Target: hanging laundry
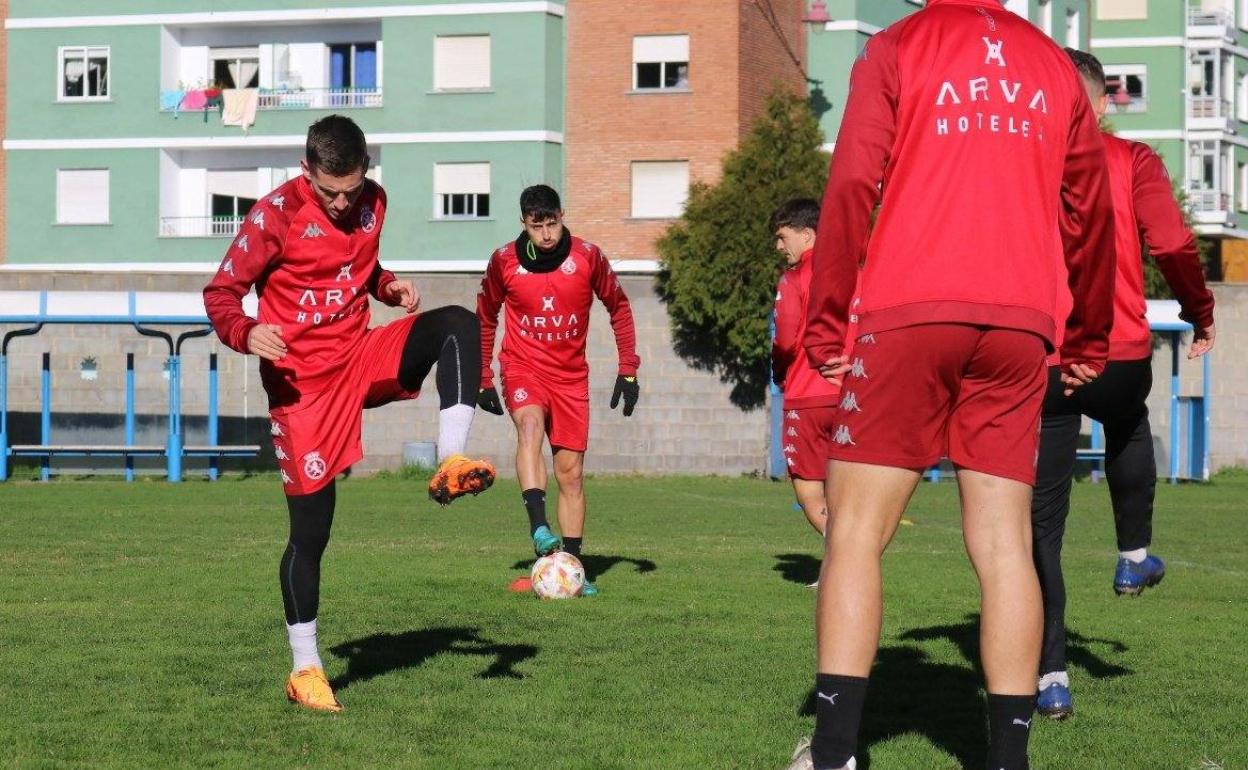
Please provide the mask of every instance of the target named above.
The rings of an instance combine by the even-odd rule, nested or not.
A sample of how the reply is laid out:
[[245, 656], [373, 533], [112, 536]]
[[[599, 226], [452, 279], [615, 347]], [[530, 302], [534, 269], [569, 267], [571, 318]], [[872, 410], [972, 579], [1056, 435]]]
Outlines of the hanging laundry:
[[160, 92], [160, 107], [161, 111], [172, 111], [176, 119], [182, 104], [188, 93], [186, 90], [178, 90], [168, 90]]
[[227, 89], [222, 92], [223, 102], [224, 104], [222, 114], [223, 125], [230, 126], [240, 126], [246, 133], [255, 122], [259, 98], [259, 89], [252, 88], [250, 89]]

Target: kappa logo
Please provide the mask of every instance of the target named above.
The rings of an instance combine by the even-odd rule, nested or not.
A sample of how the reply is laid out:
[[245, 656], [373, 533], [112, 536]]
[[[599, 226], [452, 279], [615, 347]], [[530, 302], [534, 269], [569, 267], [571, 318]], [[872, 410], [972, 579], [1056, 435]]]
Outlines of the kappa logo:
[[869, 378], [866, 372], [864, 363], [861, 357], [855, 357], [851, 365], [850, 373], [853, 377], [863, 379]]
[[277, 460], [289, 460], [289, 456], [285, 453], [281, 446], [274, 441], [275, 456]]
[[555, 296], [542, 296], [542, 311], [554, 311]]
[[235, 242], [235, 247], [246, 253], [249, 251], [249, 246], [247, 234], [242, 234]]
[[361, 208], [360, 217], [360, 226], [365, 233], [371, 233], [375, 228], [377, 224], [377, 217], [373, 210], [370, 206], [365, 206]]
[[337, 275], [336, 281], [345, 281], [350, 282], [352, 279], [351, 270], [352, 266], [349, 262], [341, 266], [338, 276]]
[[843, 424], [838, 426], [833, 437], [834, 442], [840, 445], [856, 445], [847, 426]]
[[516, 271], [515, 269], [515, 274], [520, 275], [528, 275], [529, 271], [521, 264], [517, 264]]
[[280, 210], [284, 211], [284, 204], [285, 200], [283, 195], [276, 195], [269, 199], [270, 204]]
[[528, 396], [527, 391], [522, 388], [518, 388], [513, 393], [512, 399], [516, 403], [521, 403], [527, 400]]
[[791, 444], [786, 444], [783, 450], [783, 454], [796, 454], [798, 450], [796, 449], [795, 445]]
[[222, 265], [220, 269], [222, 273], [223, 272], [227, 273], [233, 277], [235, 276], [234, 267], [232, 258], [227, 258]]
[[262, 230], [264, 229], [265, 218], [263, 211], [258, 211], [251, 217], [251, 222]]
[[798, 432], [796, 428], [792, 426], [787, 430], [786, 435], [790, 437], [798, 437]]
[[800, 421], [800, 414], [795, 410], [790, 410], [787, 414], [787, 418], [794, 421]]
[[855, 411], [862, 412], [855, 395], [852, 391], [848, 391], [844, 396], [840, 404], [840, 409], [844, 411], [854, 412]]
[[293, 484], [293, 481], [286, 471], [283, 469], [280, 471], [282, 480], [284, 485], [288, 485]]
[[782, 300], [782, 293], [778, 290], [776, 294], [775, 301], [778, 302]]
[[790, 468], [796, 465], [795, 459], [791, 457], [785, 457], [786, 463]]
[[325, 476], [327, 469], [324, 459], [320, 456], [319, 451], [314, 451], [305, 455], [303, 468], [305, 476], [314, 481], [319, 480]]
[[324, 237], [325, 233], [319, 226], [317, 223], [313, 222], [308, 224], [302, 236], [303, 239], [310, 238]]
[[271, 435], [275, 437], [281, 437], [284, 435], [279, 423], [275, 421], [271, 421]]
[[876, 344], [876, 339], [873, 334], [868, 334], [861, 337], [856, 341], [860, 344]]
[[560, 268], [561, 272], [567, 275], [572, 275], [576, 273], [577, 269], [577, 265], [574, 259], [569, 258], [564, 260], [564, 261]]

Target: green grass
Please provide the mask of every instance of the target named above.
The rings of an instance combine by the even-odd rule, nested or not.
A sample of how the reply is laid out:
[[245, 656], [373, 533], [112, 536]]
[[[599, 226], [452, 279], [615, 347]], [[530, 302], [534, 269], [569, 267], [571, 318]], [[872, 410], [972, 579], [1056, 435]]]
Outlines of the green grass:
[[[208, 483], [22, 482], [0, 485], [0, 763], [14, 767], [778, 768], [812, 721], [806, 710], [813, 670], [812, 612], [816, 543], [782, 484], [746, 479], [591, 479], [589, 551], [598, 556], [600, 599], [546, 603], [503, 591], [527, 555], [525, 519], [513, 481], [442, 511], [427, 501], [420, 483], [396, 478], [342, 482], [334, 538], [326, 557], [321, 617], [323, 649], [347, 711], [335, 717], [304, 712], [286, 704], [281, 687], [289, 664], [276, 577], [286, 521], [279, 485], [270, 477]], [[1166, 583], [1135, 601], [1112, 596], [1112, 526], [1105, 485], [1078, 484], [1066, 552], [1076, 719], [1064, 724], [1038, 723], [1032, 741], [1035, 768], [1245, 768], [1248, 758], [1244, 592], [1248, 575], [1248, 477], [1233, 474], [1206, 486], [1163, 486], [1159, 491], [1156, 547], [1170, 561]], [[983, 709], [974, 659], [976, 587], [961, 546], [953, 485], [923, 485], [887, 558], [884, 645], [874, 675], [863, 737], [871, 765], [881, 770], [982, 767]]]

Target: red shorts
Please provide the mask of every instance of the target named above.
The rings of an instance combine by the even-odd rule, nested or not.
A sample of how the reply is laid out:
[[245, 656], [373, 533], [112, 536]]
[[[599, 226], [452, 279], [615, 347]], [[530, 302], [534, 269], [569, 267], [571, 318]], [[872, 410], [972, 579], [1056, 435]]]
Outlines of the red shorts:
[[513, 412], [523, 407], [535, 405], [542, 407], [545, 413], [545, 430], [552, 448], [562, 448], [582, 452], [586, 450], [588, 442], [590, 415], [588, 379], [571, 384], [557, 383], [533, 371], [513, 364], [502, 369], [503, 396], [509, 410]]
[[404, 391], [397, 378], [404, 345], [416, 315], [408, 315], [389, 324], [369, 329], [339, 371], [318, 392], [300, 394], [296, 403], [270, 410], [272, 436], [285, 494], [306, 495], [325, 487], [341, 472], [363, 457], [361, 434], [363, 409], [418, 396], [418, 391]]
[[783, 422], [783, 450], [790, 478], [814, 481], [824, 481], [826, 477], [827, 460], [832, 437], [837, 425], [839, 410], [832, 406], [786, 410]]
[[1034, 485], [1041, 411], [1046, 384], [1045, 343], [1039, 336], [1022, 331], [955, 324], [929, 324], [866, 334], [857, 340], [851, 360], [852, 370], [846, 375], [829, 457], [837, 460], [916, 469], [927, 468], [946, 456], [958, 467]]

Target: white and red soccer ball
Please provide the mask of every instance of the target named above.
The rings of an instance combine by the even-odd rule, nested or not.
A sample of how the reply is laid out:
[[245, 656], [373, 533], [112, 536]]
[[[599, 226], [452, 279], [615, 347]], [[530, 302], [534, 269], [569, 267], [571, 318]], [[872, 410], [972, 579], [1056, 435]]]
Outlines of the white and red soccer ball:
[[534, 564], [531, 574], [532, 590], [541, 599], [564, 599], [576, 597], [580, 594], [585, 582], [585, 573], [583, 565], [575, 556], [561, 551], [539, 558]]

